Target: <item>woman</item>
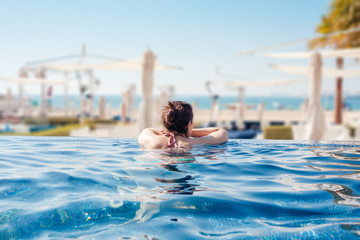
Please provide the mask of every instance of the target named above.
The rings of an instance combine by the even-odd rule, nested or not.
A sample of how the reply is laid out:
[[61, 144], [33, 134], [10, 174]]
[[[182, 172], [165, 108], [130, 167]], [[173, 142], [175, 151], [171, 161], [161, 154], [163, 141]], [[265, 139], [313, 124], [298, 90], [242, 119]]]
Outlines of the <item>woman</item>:
[[191, 105], [185, 102], [179, 101], [174, 101], [172, 102], [168, 102], [168, 105], [163, 107], [161, 114], [161, 118], [166, 131], [162, 130], [162, 131], [152, 128], [148, 128], [143, 130], [138, 137], [138, 141], [141, 146], [145, 148], [158, 149], [181, 148], [189, 148], [193, 145], [198, 144], [219, 144], [228, 141], [228, 132], [220, 128], [209, 128], [193, 129], [193, 114]]

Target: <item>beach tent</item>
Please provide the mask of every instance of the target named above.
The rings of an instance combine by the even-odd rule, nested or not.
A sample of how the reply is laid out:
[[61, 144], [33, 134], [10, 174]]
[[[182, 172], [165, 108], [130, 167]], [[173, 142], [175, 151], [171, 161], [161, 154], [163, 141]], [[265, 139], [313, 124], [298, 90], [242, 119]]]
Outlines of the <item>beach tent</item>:
[[[339, 59], [348, 58], [358, 58], [360, 55], [360, 48], [353, 48], [351, 49], [325, 50], [319, 50], [320, 53], [323, 58], [341, 58]], [[323, 68], [322, 73], [323, 77], [328, 77], [337, 78], [341, 80], [341, 77], [356, 77], [360, 76], [360, 70], [356, 69], [352, 69], [332, 68]], [[336, 88], [336, 94], [334, 114], [335, 122], [341, 122], [342, 117], [342, 97], [341, 81], [338, 80]], [[295, 59], [298, 58], [309, 58], [311, 54], [310, 50], [309, 52], [282, 53], [263, 53], [262, 55], [271, 57]], [[308, 67], [292, 66], [288, 66], [271, 64], [270, 66], [274, 68], [278, 69], [284, 72], [292, 74], [307, 74], [308, 70]], [[337, 62], [339, 68], [343, 63], [342, 60]]]
[[305, 140], [318, 140], [322, 139], [326, 129], [326, 122], [324, 113], [321, 104], [321, 98], [322, 76], [322, 62], [321, 53], [315, 52], [311, 54], [309, 73], [310, 89], [309, 87], [310, 93], [309, 104], [308, 109], [306, 115], [307, 126], [304, 137]]

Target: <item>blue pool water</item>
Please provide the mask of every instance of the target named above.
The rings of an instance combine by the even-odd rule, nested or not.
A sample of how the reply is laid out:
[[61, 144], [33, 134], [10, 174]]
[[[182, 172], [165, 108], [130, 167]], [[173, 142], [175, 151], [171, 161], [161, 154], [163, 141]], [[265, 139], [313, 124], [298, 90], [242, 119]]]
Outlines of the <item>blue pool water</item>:
[[115, 139], [107, 138], [91, 139], [81, 138], [1, 137], [0, 174], [0, 239], [213, 239], [330, 239], [334, 238], [351, 239], [360, 237], [360, 142], [312, 142], [233, 140], [221, 146], [197, 146], [187, 153], [175, 154], [162, 151], [145, 151], [140, 149], [135, 139]]

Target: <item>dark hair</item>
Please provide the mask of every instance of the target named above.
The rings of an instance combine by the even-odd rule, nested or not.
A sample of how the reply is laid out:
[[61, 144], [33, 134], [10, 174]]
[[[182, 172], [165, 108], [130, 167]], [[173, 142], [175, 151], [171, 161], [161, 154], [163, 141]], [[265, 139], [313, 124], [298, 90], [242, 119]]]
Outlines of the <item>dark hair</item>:
[[162, 108], [161, 115], [162, 120], [163, 124], [168, 131], [171, 132], [175, 134], [184, 134], [187, 138], [187, 126], [189, 122], [193, 120], [193, 114], [191, 105], [185, 102], [179, 101], [174, 101], [170, 102], [170, 100], [167, 105]]

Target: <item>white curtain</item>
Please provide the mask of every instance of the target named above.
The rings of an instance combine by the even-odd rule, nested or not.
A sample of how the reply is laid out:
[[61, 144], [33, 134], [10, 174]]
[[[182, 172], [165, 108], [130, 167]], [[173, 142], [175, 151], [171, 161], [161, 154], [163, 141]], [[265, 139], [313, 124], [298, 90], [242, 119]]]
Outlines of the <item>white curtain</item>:
[[305, 140], [320, 140], [323, 136], [326, 129], [326, 122], [324, 113], [321, 104], [322, 75], [322, 61], [321, 54], [315, 51], [311, 56], [310, 62], [309, 75], [309, 81], [310, 85], [309, 105], [306, 120], [307, 121], [306, 128], [304, 136]]
[[153, 94], [154, 84], [154, 74], [155, 60], [156, 58], [153, 52], [147, 50], [144, 54], [144, 58], [142, 74], [142, 101], [140, 109], [139, 124], [139, 132], [143, 130], [144, 128], [153, 127], [153, 114], [152, 114], [154, 110], [152, 98]]

